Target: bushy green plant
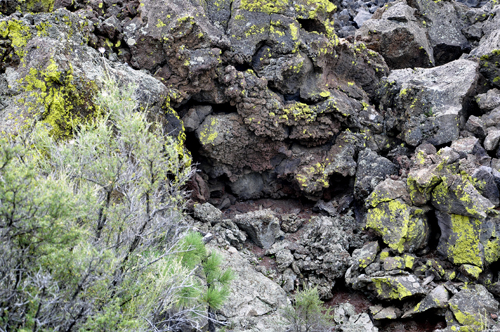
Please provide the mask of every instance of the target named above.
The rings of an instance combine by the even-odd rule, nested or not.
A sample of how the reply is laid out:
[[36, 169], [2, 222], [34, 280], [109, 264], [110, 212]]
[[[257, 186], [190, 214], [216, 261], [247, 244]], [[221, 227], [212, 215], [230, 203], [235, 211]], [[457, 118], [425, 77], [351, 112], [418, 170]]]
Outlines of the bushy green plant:
[[[203, 244], [201, 235], [199, 233], [191, 232], [181, 240], [180, 253], [182, 264], [189, 268], [199, 266], [199, 274], [200, 287], [192, 287], [185, 290], [185, 299], [194, 299], [196, 303], [202, 303], [207, 307], [208, 332], [215, 332], [215, 327], [217, 320], [215, 317], [215, 311], [220, 309], [229, 296], [229, 288], [230, 282], [234, 279], [234, 275], [231, 269], [221, 269], [222, 257], [215, 252], [208, 252]], [[203, 291], [193, 291], [197, 289], [203, 289]]]
[[205, 316], [208, 293], [200, 285], [196, 272], [206, 261], [208, 256], [202, 243], [179, 254], [179, 245], [188, 228], [183, 222], [183, 210], [186, 200], [183, 188], [192, 173], [189, 156], [178, 152], [178, 142], [163, 131], [162, 126], [148, 121], [146, 112], [137, 112], [131, 89], [110, 83], [98, 98], [105, 115], [93, 123], [79, 128], [73, 139], [56, 141], [49, 133], [50, 129], [40, 123], [27, 135], [0, 140], [0, 331], [175, 331], [186, 326], [197, 327], [199, 316]]
[[335, 325], [331, 308], [324, 307], [322, 302], [319, 297], [318, 291], [316, 287], [312, 288], [304, 287], [304, 289], [297, 292], [292, 305], [287, 307], [283, 310], [283, 316], [285, 320], [285, 324], [288, 332], [325, 332], [334, 331]]

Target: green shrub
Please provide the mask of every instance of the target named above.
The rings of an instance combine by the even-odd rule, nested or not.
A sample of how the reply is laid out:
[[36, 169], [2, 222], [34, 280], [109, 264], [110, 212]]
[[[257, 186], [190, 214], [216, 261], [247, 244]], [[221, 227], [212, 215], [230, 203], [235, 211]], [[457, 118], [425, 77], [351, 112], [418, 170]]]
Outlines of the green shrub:
[[207, 305], [216, 308], [224, 298], [212, 303], [210, 292], [212, 275], [207, 272], [208, 288], [199, 282], [196, 271], [201, 268], [206, 272], [212, 256], [206, 254], [203, 243], [182, 255], [176, 254], [182, 239], [193, 238], [183, 220], [186, 194], [183, 189], [192, 172], [188, 155], [179, 154], [176, 140], [165, 134], [160, 126], [147, 121], [145, 112], [136, 112], [136, 103], [131, 99], [132, 89], [109, 83], [99, 99], [102, 110], [108, 112], [91, 124], [80, 127], [73, 139], [56, 141], [41, 122], [29, 135], [0, 140], [0, 331], [172, 331], [185, 326], [200, 327], [201, 316], [206, 316]]
[[283, 311], [283, 316], [285, 320], [285, 325], [288, 332], [321, 332], [334, 331], [335, 325], [331, 308], [327, 308], [323, 306], [323, 302], [320, 300], [317, 288], [310, 288], [304, 287], [304, 290], [298, 292], [295, 296], [293, 305], [286, 307]]

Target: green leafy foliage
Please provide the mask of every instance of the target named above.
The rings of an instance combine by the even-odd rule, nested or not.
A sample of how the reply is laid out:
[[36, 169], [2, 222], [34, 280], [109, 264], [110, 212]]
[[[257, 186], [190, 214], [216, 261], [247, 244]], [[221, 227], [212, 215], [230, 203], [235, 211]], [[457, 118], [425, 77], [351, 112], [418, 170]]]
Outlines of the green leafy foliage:
[[319, 297], [317, 287], [311, 288], [304, 287], [304, 289], [296, 294], [293, 305], [285, 308], [283, 311], [283, 316], [285, 320], [285, 324], [290, 332], [321, 332], [334, 331], [335, 325], [333, 318], [332, 309], [324, 307], [322, 302]]
[[193, 288], [183, 290], [185, 295], [185, 299], [191, 298], [197, 302], [204, 303], [207, 307], [207, 315], [209, 322], [209, 331], [214, 331], [216, 320], [214, 316], [214, 311], [220, 309], [230, 294], [229, 289], [230, 283], [234, 278], [234, 272], [230, 269], [222, 269], [223, 258], [215, 252], [207, 252], [200, 234], [193, 232], [189, 232], [182, 240], [179, 247], [179, 255], [184, 266], [191, 268], [198, 266], [200, 274], [199, 280], [200, 284], [199, 288], [203, 288], [205, 291], [196, 293], [192, 291]]
[[[106, 115], [78, 129], [74, 139], [56, 141], [41, 122], [30, 133], [0, 141], [0, 331], [172, 331], [185, 326], [199, 327], [201, 313], [208, 304], [218, 308], [224, 299], [205, 300], [214, 296], [210, 286], [206, 289], [197, 274], [209, 256], [199, 234], [187, 232], [189, 227], [182, 221], [186, 195], [183, 188], [192, 173], [189, 156], [179, 153], [175, 139], [166, 134], [160, 124], [149, 122], [146, 112], [137, 112], [131, 89], [110, 83], [99, 97], [99, 102]], [[210, 277], [213, 284], [224, 285], [230, 278], [223, 273], [218, 276], [216, 266], [212, 266]], [[225, 287], [219, 287], [221, 294], [228, 295]]]

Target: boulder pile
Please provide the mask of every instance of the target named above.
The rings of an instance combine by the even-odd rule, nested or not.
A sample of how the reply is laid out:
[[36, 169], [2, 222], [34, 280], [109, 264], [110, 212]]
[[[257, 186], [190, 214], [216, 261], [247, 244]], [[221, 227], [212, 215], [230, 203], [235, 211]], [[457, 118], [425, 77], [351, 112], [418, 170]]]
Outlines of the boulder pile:
[[[166, 134], [176, 137], [179, 153], [191, 156], [199, 170], [191, 182], [193, 226], [213, 240], [213, 245], [226, 256], [241, 279], [232, 302], [219, 313], [220, 319], [230, 321], [235, 331], [277, 331], [270, 317], [288, 301], [287, 296], [306, 285], [317, 286], [323, 300], [333, 299], [339, 286], [365, 295], [373, 304], [367, 312], [359, 312], [347, 304], [338, 307], [337, 316], [342, 331], [376, 331], [386, 321], [436, 315], [446, 324], [441, 331], [480, 331], [497, 326], [500, 290], [500, 15], [498, 1], [360, 0], [25, 0], [0, 1], [0, 131], [13, 136], [36, 122], [44, 122], [55, 136], [66, 139], [72, 136], [76, 127], [100, 114], [95, 98], [109, 78], [132, 90], [140, 108], [164, 127]], [[256, 206], [291, 199], [307, 203], [299, 210]], [[236, 209], [238, 202], [256, 209]]]

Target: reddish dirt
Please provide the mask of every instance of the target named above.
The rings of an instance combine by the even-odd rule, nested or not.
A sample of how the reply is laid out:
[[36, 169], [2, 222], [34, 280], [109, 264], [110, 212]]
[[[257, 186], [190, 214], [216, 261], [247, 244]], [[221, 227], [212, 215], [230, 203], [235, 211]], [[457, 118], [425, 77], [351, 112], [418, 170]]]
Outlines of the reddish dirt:
[[357, 313], [368, 312], [369, 306], [373, 305], [366, 296], [361, 293], [346, 289], [342, 290], [336, 291], [333, 298], [325, 303], [326, 306], [331, 307], [335, 306], [342, 303], [348, 303], [352, 304], [355, 308]]

